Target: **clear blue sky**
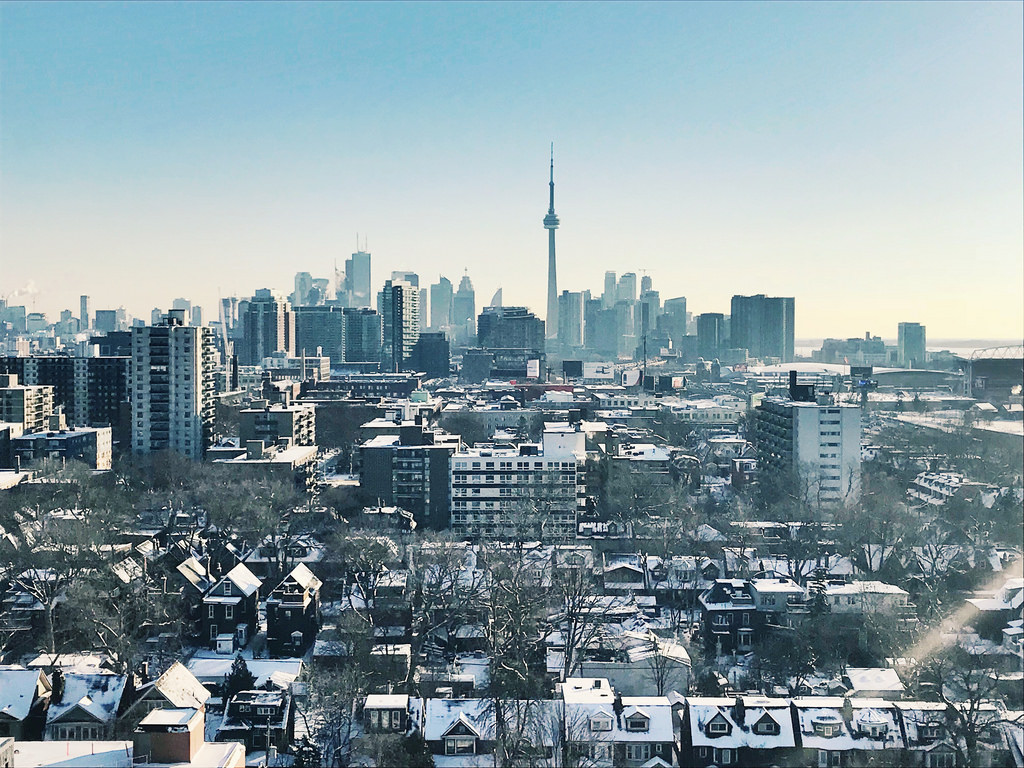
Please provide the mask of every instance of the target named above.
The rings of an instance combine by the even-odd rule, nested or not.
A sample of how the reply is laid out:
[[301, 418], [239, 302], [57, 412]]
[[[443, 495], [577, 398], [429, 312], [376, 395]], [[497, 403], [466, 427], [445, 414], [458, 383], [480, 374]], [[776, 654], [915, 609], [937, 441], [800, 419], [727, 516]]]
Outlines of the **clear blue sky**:
[[555, 141], [560, 289], [600, 289], [604, 270], [647, 270], [664, 298], [685, 294], [693, 311], [726, 311], [733, 292], [797, 296], [797, 336], [894, 334], [900, 319], [924, 322], [931, 336], [1020, 337], [1024, 320], [1023, 4], [1019, 3], [655, 3], [651, 4], [205, 3], [187, 4], [3, 3], [0, 7], [0, 296], [34, 284], [36, 295], [18, 294], [52, 316], [89, 292], [96, 308], [124, 305], [140, 317], [182, 295], [213, 309], [218, 294], [247, 295], [260, 286], [290, 290], [295, 270], [325, 276], [354, 249], [356, 232], [368, 236], [377, 284], [393, 269], [417, 270], [425, 281], [470, 270], [481, 303], [502, 286], [506, 303], [545, 306], [547, 144]]

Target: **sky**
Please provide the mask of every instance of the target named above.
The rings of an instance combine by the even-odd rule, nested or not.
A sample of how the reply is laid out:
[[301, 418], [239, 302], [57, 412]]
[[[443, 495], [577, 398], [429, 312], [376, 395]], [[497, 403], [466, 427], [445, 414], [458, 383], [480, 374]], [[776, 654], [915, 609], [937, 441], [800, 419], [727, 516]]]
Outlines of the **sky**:
[[691, 312], [727, 312], [733, 293], [795, 296], [797, 337], [895, 335], [898, 321], [924, 322], [930, 338], [1020, 338], [1024, 333], [1024, 3], [365, 3], [4, 3], [0, 3], [0, 297], [55, 316], [89, 293], [94, 309], [122, 306], [138, 317], [183, 296], [213, 312], [219, 296], [247, 296], [262, 286], [290, 292], [297, 270], [327, 277], [366, 237], [376, 288], [395, 270], [416, 271], [423, 284], [469, 272], [481, 305], [502, 287], [504, 302], [545, 310], [547, 266], [546, 212], [549, 144], [555, 145], [559, 289], [601, 291], [605, 271], [648, 273], [663, 299], [686, 295]]

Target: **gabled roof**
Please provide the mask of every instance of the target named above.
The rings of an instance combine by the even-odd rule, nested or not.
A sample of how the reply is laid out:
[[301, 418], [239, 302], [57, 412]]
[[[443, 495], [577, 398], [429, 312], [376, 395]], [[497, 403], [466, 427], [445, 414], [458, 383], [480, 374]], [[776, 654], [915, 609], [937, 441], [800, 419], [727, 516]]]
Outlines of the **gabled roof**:
[[67, 673], [64, 677], [64, 687], [60, 703], [51, 701], [47, 716], [47, 724], [61, 720], [68, 721], [79, 721], [85, 719], [92, 719], [100, 723], [112, 722], [117, 716], [127, 681], [126, 676], [102, 672], [97, 673]]
[[217, 584], [221, 584], [225, 579], [230, 581], [246, 598], [254, 594], [262, 584], [261, 580], [257, 577], [243, 564], [239, 563], [226, 574]]
[[38, 670], [29, 670], [17, 665], [0, 666], [0, 716], [17, 721], [25, 719], [29, 714], [36, 699], [37, 688], [41, 677], [45, 688], [49, 690], [49, 686], [43, 673]]
[[298, 563], [284, 579], [292, 579], [304, 589], [319, 589], [322, 585], [322, 581], [314, 575], [310, 569], [304, 563]]
[[177, 566], [176, 570], [187, 582], [201, 593], [206, 591], [213, 582], [208, 576], [205, 566], [200, 563], [196, 557], [192, 556], [187, 559]]
[[158, 679], [140, 691], [148, 692], [152, 690], [158, 691], [173, 708], [201, 708], [212, 695], [184, 665], [179, 662], [174, 662]]

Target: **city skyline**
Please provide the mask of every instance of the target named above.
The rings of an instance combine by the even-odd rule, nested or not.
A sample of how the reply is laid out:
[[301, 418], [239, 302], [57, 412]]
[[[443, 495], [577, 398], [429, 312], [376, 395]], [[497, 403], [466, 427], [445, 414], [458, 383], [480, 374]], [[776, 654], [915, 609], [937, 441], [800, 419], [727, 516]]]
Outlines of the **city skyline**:
[[[0, 130], [0, 296], [55, 317], [88, 293], [93, 310], [123, 306], [140, 318], [179, 295], [199, 303], [212, 318], [219, 296], [249, 296], [259, 287], [287, 288], [296, 270], [327, 277], [350, 256], [356, 233], [368, 235], [376, 292], [393, 270], [414, 270], [430, 285], [442, 274], [456, 282], [467, 269], [481, 298], [502, 287], [506, 303], [543, 310], [548, 234], [542, 231], [549, 142], [559, 144], [559, 290], [600, 292], [604, 270], [650, 274], [663, 299], [686, 295], [692, 313], [727, 312], [731, 295], [763, 293], [797, 298], [796, 337], [894, 336], [897, 322], [915, 321], [927, 326], [929, 338], [1018, 338], [1023, 321], [1020, 4], [795, 6], [458, 6], [93, 6], [4, 4], [0, 9], [3, 126]], [[330, 33], [342, 31], [345, 45], [331, 46]], [[36, 296], [17, 293], [34, 281]]]

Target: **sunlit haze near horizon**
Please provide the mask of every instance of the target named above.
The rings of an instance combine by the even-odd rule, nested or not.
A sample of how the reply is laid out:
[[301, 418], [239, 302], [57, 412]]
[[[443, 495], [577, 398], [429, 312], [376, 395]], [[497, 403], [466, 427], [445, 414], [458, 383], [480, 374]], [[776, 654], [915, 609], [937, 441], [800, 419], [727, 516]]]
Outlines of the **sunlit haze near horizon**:
[[544, 312], [547, 268], [548, 147], [555, 144], [558, 289], [602, 291], [604, 271], [649, 273], [662, 299], [686, 295], [690, 312], [728, 312], [733, 293], [796, 297], [796, 337], [895, 336], [899, 321], [923, 322], [930, 338], [1021, 338], [1024, 321], [1024, 4], [1004, 3], [309, 4], [305, 3], [0, 4], [0, 297], [47, 313], [50, 322], [88, 293], [94, 310], [122, 306], [144, 320], [178, 296], [193, 300], [214, 320], [217, 298], [268, 287], [290, 293], [297, 270], [328, 278], [366, 236], [376, 291], [393, 270], [415, 271], [423, 285], [469, 272], [481, 307], [500, 286], [505, 302]]

